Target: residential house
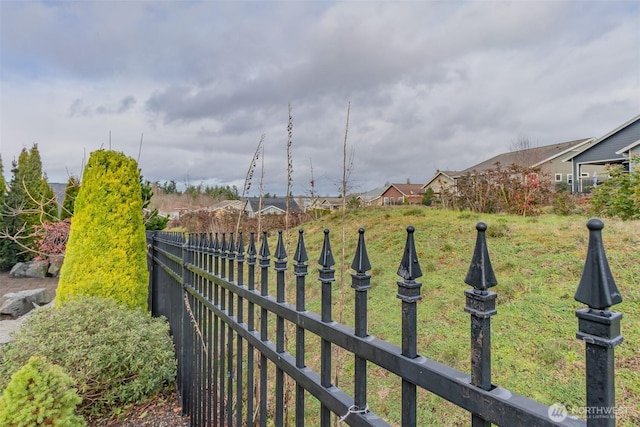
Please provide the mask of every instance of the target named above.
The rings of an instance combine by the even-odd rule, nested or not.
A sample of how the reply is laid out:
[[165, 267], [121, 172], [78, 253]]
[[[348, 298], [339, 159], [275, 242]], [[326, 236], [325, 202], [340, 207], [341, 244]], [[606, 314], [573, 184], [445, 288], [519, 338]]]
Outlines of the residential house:
[[552, 182], [559, 183], [565, 182], [570, 185], [572, 181], [572, 168], [563, 160], [569, 155], [576, 152], [584, 147], [590, 146], [594, 140], [593, 138], [588, 138], [525, 149], [512, 151], [500, 154], [466, 169], [453, 178], [457, 179], [468, 174], [473, 175], [487, 171], [496, 169], [499, 164], [502, 168], [507, 168], [513, 165], [529, 168], [539, 168], [542, 174], [551, 178]]
[[219, 211], [233, 211], [237, 212], [238, 210], [242, 209], [243, 203], [241, 200], [221, 200], [208, 207], [207, 210], [212, 212]]
[[342, 197], [317, 197], [308, 209], [308, 210], [312, 210], [331, 211], [340, 209], [343, 205], [343, 201]]
[[634, 171], [638, 168], [640, 168], [640, 139], [625, 147], [620, 150], [616, 151], [616, 154], [621, 154], [625, 157], [629, 159], [629, 171]]
[[425, 184], [422, 187], [423, 194], [429, 187], [433, 190], [435, 196], [440, 197], [442, 193], [445, 189], [453, 187], [455, 184], [455, 177], [460, 175], [460, 171], [443, 171], [437, 170], [435, 175]]
[[[273, 214], [278, 215], [285, 214], [287, 210], [287, 198], [284, 197], [280, 198], [263, 198], [253, 197], [245, 199], [247, 202], [244, 209], [250, 219], [258, 215], [266, 215]], [[289, 204], [288, 208], [290, 213], [298, 213], [303, 212], [294, 198], [289, 198]]]
[[578, 151], [562, 159], [565, 163], [570, 164], [573, 176], [579, 178], [573, 180], [571, 188], [574, 193], [587, 191], [593, 183], [607, 178], [602, 174], [598, 173], [595, 180], [589, 171], [598, 165], [601, 169], [608, 164], [622, 164], [626, 170], [630, 170], [630, 156], [640, 153], [640, 114], [625, 123], [614, 129]]
[[379, 187], [369, 191], [362, 193], [360, 193], [354, 196], [359, 202], [362, 207], [370, 206], [375, 203], [386, 189], [388, 187]]
[[417, 205], [422, 203], [423, 191], [423, 184], [389, 184], [377, 199], [372, 201], [372, 204], [385, 206], [392, 205], [399, 205], [408, 204]]
[[313, 204], [315, 198], [308, 196], [295, 196], [295, 199], [298, 206], [303, 212], [307, 212]]

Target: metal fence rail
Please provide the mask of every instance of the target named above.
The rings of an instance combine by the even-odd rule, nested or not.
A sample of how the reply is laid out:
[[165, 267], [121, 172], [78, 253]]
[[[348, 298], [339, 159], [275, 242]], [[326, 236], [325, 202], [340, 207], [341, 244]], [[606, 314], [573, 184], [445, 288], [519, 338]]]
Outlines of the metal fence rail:
[[[402, 426], [417, 426], [417, 389], [421, 388], [442, 397], [469, 412], [471, 426], [615, 426], [614, 365], [614, 347], [622, 342], [619, 314], [608, 309], [622, 300], [609, 269], [601, 239], [602, 221], [592, 218], [587, 224], [590, 236], [584, 272], [574, 298], [588, 306], [575, 312], [579, 320], [577, 338], [586, 342], [586, 405], [596, 414], [607, 413], [607, 417], [588, 416], [586, 422], [491, 383], [491, 316], [495, 314], [496, 293], [488, 290], [497, 284], [491, 265], [485, 237], [486, 224], [478, 223], [475, 249], [465, 281], [472, 288], [467, 290], [465, 311], [469, 313], [471, 326], [471, 375], [417, 354], [417, 302], [421, 297], [418, 279], [422, 275], [414, 242], [414, 228], [408, 227], [404, 253], [398, 269], [397, 296], [402, 302], [402, 343], [400, 348], [367, 333], [367, 292], [370, 287], [370, 265], [362, 228], [352, 264], [352, 287], [355, 293], [355, 328], [335, 322], [332, 316], [332, 284], [335, 279], [334, 261], [327, 229], [318, 261], [321, 287], [321, 308], [319, 314], [308, 311], [305, 304], [305, 289], [308, 273], [308, 258], [301, 229], [294, 255], [295, 303], [285, 301], [285, 276], [288, 255], [279, 231], [274, 257], [275, 297], [269, 293], [270, 252], [265, 231], [258, 251], [255, 236], [251, 232], [246, 253], [242, 233], [234, 240], [233, 233], [219, 235], [149, 232], [150, 304], [153, 315], [165, 315], [170, 323], [178, 360], [178, 388], [185, 414], [189, 415], [192, 426], [285, 425], [285, 377], [295, 381], [293, 416], [296, 427], [305, 425], [305, 397], [311, 395], [320, 401], [320, 418], [306, 423], [328, 427], [335, 416], [351, 426], [390, 426], [367, 406], [367, 365], [373, 363], [402, 380]], [[333, 385], [331, 381], [333, 346], [340, 346], [354, 357], [353, 396]], [[319, 338], [320, 369], [317, 373], [305, 365], [305, 342], [309, 335]], [[269, 318], [275, 320], [275, 343], [269, 339]], [[273, 393], [274, 408], [267, 408], [269, 393]], [[286, 324], [294, 325], [295, 332], [286, 336]], [[285, 346], [285, 340], [292, 343], [292, 354]]]

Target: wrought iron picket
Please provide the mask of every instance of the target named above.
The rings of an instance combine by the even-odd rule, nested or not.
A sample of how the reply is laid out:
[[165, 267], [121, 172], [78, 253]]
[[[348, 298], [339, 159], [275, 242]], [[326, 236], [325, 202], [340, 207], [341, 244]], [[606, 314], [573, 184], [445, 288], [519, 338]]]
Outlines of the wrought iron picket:
[[[276, 297], [269, 295], [270, 253], [266, 231], [262, 236], [260, 250], [256, 251], [256, 236], [251, 232], [246, 253], [242, 234], [214, 234], [148, 233], [151, 305], [152, 314], [166, 316], [170, 323], [178, 361], [177, 385], [185, 413], [193, 426], [285, 425], [285, 378], [290, 378], [295, 384], [293, 416], [297, 427], [305, 426], [305, 396], [314, 396], [320, 403], [319, 425], [329, 427], [334, 416], [351, 426], [389, 426], [367, 404], [367, 366], [373, 363], [402, 380], [402, 426], [417, 426], [417, 388], [427, 390], [468, 411], [474, 427], [495, 425], [515, 426], [615, 426], [614, 347], [621, 343], [620, 322], [622, 315], [609, 309], [623, 300], [612, 277], [600, 235], [604, 225], [598, 218], [587, 222], [589, 242], [584, 271], [574, 299], [588, 306], [575, 312], [579, 322], [577, 338], [586, 342], [586, 405], [593, 413], [606, 416], [588, 416], [586, 422], [491, 383], [491, 317], [496, 314], [496, 293], [490, 290], [497, 282], [490, 261], [485, 232], [488, 225], [478, 222], [475, 250], [464, 282], [473, 288], [465, 290], [466, 305], [463, 310], [470, 314], [471, 375], [420, 355], [417, 350], [417, 303], [421, 298], [421, 270], [416, 251], [413, 227], [408, 227], [404, 252], [398, 269], [397, 296], [401, 301], [402, 318], [401, 347], [368, 335], [368, 292], [371, 287], [371, 266], [367, 252], [363, 229], [358, 230], [357, 249], [351, 265], [354, 297], [354, 328], [335, 322], [332, 317], [332, 285], [335, 280], [334, 260], [328, 230], [324, 230], [324, 240], [318, 260], [318, 278], [321, 288], [320, 314], [307, 311], [305, 291], [308, 273], [308, 259], [303, 230], [299, 231], [293, 262], [295, 304], [286, 301], [286, 277], [288, 258], [281, 231], [278, 235], [274, 257]], [[331, 383], [332, 346], [341, 347], [354, 356], [353, 396]], [[305, 346], [309, 334], [320, 339], [320, 369], [317, 373], [305, 365]], [[293, 339], [294, 356], [287, 351], [286, 339]], [[286, 324], [294, 325], [295, 334], [287, 336]], [[269, 331], [270, 318], [276, 330]], [[269, 366], [276, 372], [273, 376], [268, 374]], [[268, 402], [274, 401], [272, 415]], [[269, 339], [275, 332], [275, 343]]]

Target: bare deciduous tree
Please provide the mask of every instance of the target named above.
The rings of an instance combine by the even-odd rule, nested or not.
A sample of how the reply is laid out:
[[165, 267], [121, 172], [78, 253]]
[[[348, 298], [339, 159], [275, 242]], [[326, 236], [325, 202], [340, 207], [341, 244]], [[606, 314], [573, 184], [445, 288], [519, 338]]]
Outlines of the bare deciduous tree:
[[510, 151], [514, 153], [514, 159], [513, 163], [518, 166], [525, 167], [530, 167], [541, 159], [537, 159], [535, 151], [532, 150], [539, 146], [537, 142], [533, 142], [527, 137], [520, 136], [510, 144]]

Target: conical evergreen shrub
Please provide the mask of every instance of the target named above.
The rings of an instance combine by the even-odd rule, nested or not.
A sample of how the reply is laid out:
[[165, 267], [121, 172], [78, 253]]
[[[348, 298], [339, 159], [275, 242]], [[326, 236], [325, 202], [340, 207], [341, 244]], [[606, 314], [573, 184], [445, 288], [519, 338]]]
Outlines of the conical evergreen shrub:
[[98, 150], [91, 154], [84, 171], [81, 187], [74, 204], [74, 212], [64, 261], [56, 294], [56, 306], [76, 296], [93, 296], [113, 299], [132, 308], [147, 309], [148, 283], [145, 234], [142, 213], [142, 200], [139, 169], [135, 160], [120, 153], [109, 150]]
[[59, 366], [51, 364], [41, 357], [32, 357], [27, 364], [15, 373], [0, 399], [0, 425], [7, 427], [20, 427], [44, 425], [65, 427], [86, 426], [84, 420], [75, 414], [76, 407], [82, 400], [73, 387], [74, 382]]

